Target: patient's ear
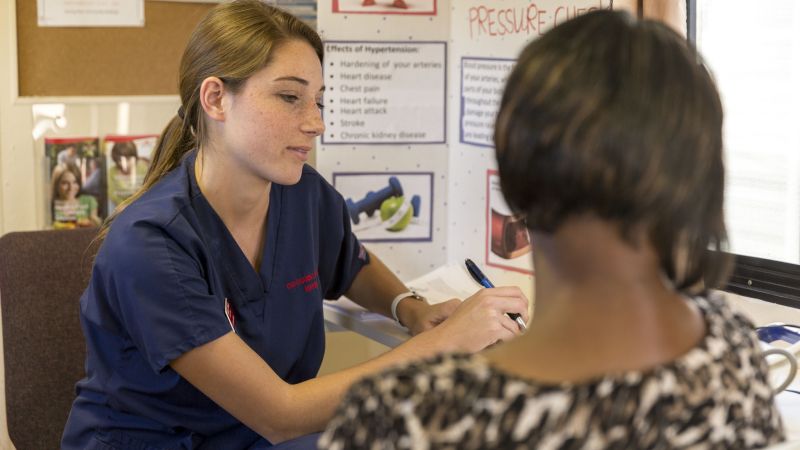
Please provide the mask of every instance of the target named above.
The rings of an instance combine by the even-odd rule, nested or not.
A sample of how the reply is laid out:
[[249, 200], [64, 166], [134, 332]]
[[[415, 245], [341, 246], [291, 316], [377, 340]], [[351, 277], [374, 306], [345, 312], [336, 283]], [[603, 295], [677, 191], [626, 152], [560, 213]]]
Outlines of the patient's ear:
[[200, 102], [204, 111], [209, 118], [216, 121], [225, 121], [225, 96], [230, 94], [226, 91], [224, 82], [219, 77], [209, 77], [203, 80], [200, 89]]

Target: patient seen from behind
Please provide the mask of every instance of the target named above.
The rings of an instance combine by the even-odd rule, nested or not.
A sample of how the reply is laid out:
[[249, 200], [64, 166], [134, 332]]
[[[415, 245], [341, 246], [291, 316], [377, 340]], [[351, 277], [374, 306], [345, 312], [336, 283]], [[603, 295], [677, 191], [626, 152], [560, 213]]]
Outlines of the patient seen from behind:
[[636, 19], [626, 13], [603, 10], [589, 13], [554, 28], [524, 48], [507, 82], [495, 128], [496, 155], [503, 193], [515, 213], [524, 217], [532, 238], [535, 273], [535, 313], [527, 334], [477, 355], [444, 355], [368, 378], [353, 386], [319, 442], [323, 449], [380, 448], [548, 448], [756, 448], [782, 441], [783, 431], [751, 322], [731, 310], [722, 296], [710, 290], [726, 280], [729, 262], [716, 251], [726, 247], [723, 211], [722, 107], [715, 85], [701, 59], [683, 39], [660, 22]]

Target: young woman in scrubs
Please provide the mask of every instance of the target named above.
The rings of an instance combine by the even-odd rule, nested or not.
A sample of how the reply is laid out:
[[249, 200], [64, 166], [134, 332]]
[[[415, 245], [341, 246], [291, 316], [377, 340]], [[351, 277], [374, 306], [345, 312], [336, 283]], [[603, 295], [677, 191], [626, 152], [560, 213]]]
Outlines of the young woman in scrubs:
[[[89, 287], [82, 297], [80, 315], [87, 343], [87, 377], [78, 383], [76, 397], [63, 437], [62, 448], [180, 448], [227, 449], [263, 447], [322, 430], [348, 386], [357, 379], [390, 366], [444, 352], [477, 350], [520, 333], [517, 325], [504, 312], [519, 313], [527, 320], [527, 300], [517, 288], [485, 289], [462, 303], [457, 300], [431, 305], [400, 294], [409, 290], [353, 236], [343, 198], [313, 169], [305, 164], [316, 138], [325, 130], [321, 115], [323, 88], [322, 68], [323, 47], [317, 33], [294, 17], [257, 0], [219, 4], [195, 29], [180, 64], [180, 110], [164, 130], [142, 190], [121, 204], [105, 229]], [[406, 343], [366, 363], [340, 372], [316, 378], [324, 351], [323, 299], [344, 295], [369, 309], [391, 317], [391, 303], [400, 296], [396, 316], [414, 335]]]

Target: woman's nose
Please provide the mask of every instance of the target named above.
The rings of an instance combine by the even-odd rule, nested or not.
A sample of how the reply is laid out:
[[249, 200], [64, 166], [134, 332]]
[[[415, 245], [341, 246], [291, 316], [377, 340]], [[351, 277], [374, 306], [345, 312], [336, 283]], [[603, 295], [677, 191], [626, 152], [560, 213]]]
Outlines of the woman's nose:
[[315, 101], [312, 107], [309, 109], [301, 126], [302, 131], [307, 134], [315, 137], [321, 135], [325, 130], [325, 125], [322, 116], [322, 112]]

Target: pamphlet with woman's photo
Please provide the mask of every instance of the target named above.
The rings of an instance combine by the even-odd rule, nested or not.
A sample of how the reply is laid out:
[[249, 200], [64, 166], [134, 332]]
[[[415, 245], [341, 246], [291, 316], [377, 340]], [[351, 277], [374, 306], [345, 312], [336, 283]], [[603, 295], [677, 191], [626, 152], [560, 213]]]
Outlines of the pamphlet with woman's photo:
[[79, 138], [49, 138], [45, 140], [45, 151], [49, 161], [51, 223], [55, 229], [68, 229], [99, 226], [107, 215], [105, 170], [104, 161], [99, 150], [99, 139], [95, 137], [83, 137]]

